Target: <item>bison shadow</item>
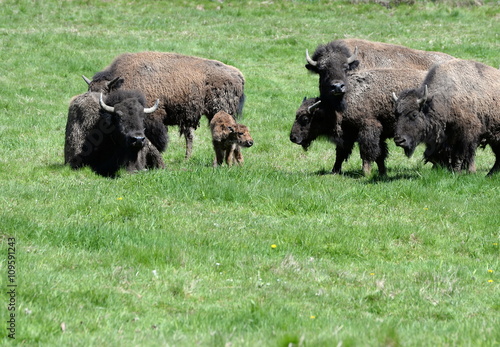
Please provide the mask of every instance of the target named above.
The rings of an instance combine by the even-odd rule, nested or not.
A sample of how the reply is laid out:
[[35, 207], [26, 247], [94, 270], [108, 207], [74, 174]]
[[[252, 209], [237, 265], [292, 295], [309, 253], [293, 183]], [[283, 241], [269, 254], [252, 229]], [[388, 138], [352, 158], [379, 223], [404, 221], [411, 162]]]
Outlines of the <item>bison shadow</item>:
[[[421, 178], [421, 175], [417, 171], [413, 170], [403, 170], [403, 172], [398, 172], [394, 175], [380, 175], [376, 173], [370, 176], [366, 181], [367, 184], [379, 183], [384, 182], [391, 182], [401, 180], [408, 180]], [[362, 170], [345, 170], [339, 175], [356, 179], [368, 178], [364, 175]], [[318, 171], [314, 172], [314, 175], [320, 176], [331, 175], [337, 175], [339, 174], [335, 174], [330, 170], [323, 169]]]

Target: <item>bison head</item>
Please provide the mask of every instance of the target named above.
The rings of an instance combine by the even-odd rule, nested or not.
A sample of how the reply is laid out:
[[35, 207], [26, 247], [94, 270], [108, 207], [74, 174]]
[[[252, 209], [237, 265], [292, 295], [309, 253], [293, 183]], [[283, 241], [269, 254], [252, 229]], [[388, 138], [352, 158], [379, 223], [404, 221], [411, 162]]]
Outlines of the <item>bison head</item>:
[[322, 110], [319, 106], [321, 102], [320, 98], [305, 98], [296, 113], [296, 118], [291, 130], [290, 137], [291, 142], [295, 143], [302, 146], [304, 150], [307, 150], [313, 140], [314, 141], [321, 133], [322, 127], [321, 123], [327, 118]]
[[237, 144], [243, 147], [251, 147], [254, 143], [247, 126], [241, 124], [237, 124], [235, 130], [237, 134]]
[[350, 51], [345, 45], [334, 41], [332, 43], [318, 47], [311, 58], [306, 49], [306, 57], [307, 63], [305, 67], [312, 72], [319, 74], [319, 83], [320, 95], [323, 100], [327, 101], [331, 98], [337, 96], [342, 95], [348, 90], [347, 79], [348, 72], [356, 69], [359, 64], [357, 57], [358, 50], [356, 49], [352, 55]]
[[88, 91], [93, 92], [98, 92], [108, 94], [115, 90], [117, 90], [121, 88], [124, 82], [124, 79], [120, 77], [116, 77], [111, 79], [107, 79], [106, 76], [102, 76], [98, 74], [95, 75], [92, 81], [82, 74], [82, 77], [88, 86]]
[[105, 116], [110, 118], [109, 123], [114, 126], [115, 132], [113, 137], [116, 144], [123, 148], [129, 148], [139, 150], [144, 146], [146, 138], [145, 136], [144, 115], [155, 111], [158, 107], [158, 100], [152, 108], [144, 108], [144, 98], [136, 97], [120, 91], [117, 93], [111, 93], [107, 99], [108, 104], [103, 101], [102, 92], [99, 100], [101, 109], [105, 111]]
[[426, 86], [416, 89], [405, 90], [397, 97], [393, 94], [396, 104], [395, 108], [396, 126], [394, 140], [396, 145], [402, 147], [408, 157], [412, 157], [417, 145], [423, 142], [428, 142], [427, 135], [428, 123], [426, 113], [428, 108], [426, 104], [428, 101], [428, 90]]

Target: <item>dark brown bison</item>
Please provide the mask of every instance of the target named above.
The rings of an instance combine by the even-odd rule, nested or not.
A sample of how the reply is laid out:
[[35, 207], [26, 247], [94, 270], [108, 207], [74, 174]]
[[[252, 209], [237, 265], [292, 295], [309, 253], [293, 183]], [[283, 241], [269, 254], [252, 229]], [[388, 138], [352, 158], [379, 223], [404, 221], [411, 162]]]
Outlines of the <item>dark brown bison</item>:
[[500, 169], [500, 70], [474, 61], [454, 60], [434, 66], [428, 73], [420, 87], [402, 91], [397, 98], [396, 111], [397, 123], [395, 133], [395, 143], [404, 149], [407, 156], [411, 156], [419, 143], [426, 143], [426, 148], [424, 156], [428, 161], [434, 162], [432, 157], [435, 153], [444, 152], [450, 154], [449, 168], [454, 171], [468, 170], [470, 172], [475, 172], [475, 152], [479, 145], [490, 145], [496, 157], [495, 163], [487, 175], [491, 175]]
[[331, 98], [336, 98], [348, 90], [348, 75], [355, 70], [363, 70], [379, 68], [414, 69], [427, 71], [433, 64], [455, 59], [452, 56], [438, 52], [430, 52], [408, 48], [403, 46], [357, 39], [339, 39], [326, 44], [318, 46], [311, 58], [306, 50], [307, 63], [305, 67], [312, 72], [319, 74], [319, 86], [321, 99], [326, 103]]
[[243, 164], [243, 157], [241, 151], [241, 147], [251, 147], [254, 143], [248, 128], [244, 125], [236, 123], [232, 116], [222, 110], [216, 114], [215, 114], [210, 123], [213, 145], [216, 156], [213, 163], [214, 167], [221, 165], [224, 160], [229, 167], [234, 163], [239, 164]]
[[393, 137], [395, 120], [394, 113], [394, 104], [391, 94], [395, 91], [401, 91], [406, 88], [419, 85], [425, 76], [425, 71], [402, 69], [373, 69], [352, 74], [348, 78], [351, 87], [339, 101], [344, 105], [341, 111], [332, 111], [329, 105], [319, 98], [311, 99], [305, 99], [296, 114], [296, 118], [291, 131], [290, 140], [306, 149], [318, 136], [326, 136], [336, 144], [336, 158], [332, 173], [340, 173], [343, 161], [347, 161], [352, 151], [354, 144], [358, 142], [363, 163], [362, 169], [365, 175], [369, 174], [371, 169], [371, 162], [376, 161], [380, 175], [386, 175], [385, 160], [388, 154], [386, 139]]
[[199, 125], [200, 118], [204, 115], [210, 120], [220, 110], [236, 116], [242, 112], [244, 101], [244, 78], [241, 72], [234, 67], [222, 63], [218, 61], [172, 53], [150, 52], [121, 54], [108, 67], [94, 75], [92, 81], [85, 79], [89, 85], [89, 91], [103, 91], [120, 85], [124, 88], [131, 89], [137, 89], [143, 92], [149, 104], [159, 99], [161, 104], [155, 114], [166, 126], [175, 125], [180, 127], [180, 133], [186, 137], [186, 158], [190, 157], [192, 150], [193, 132]]
[[[114, 177], [119, 169], [123, 167], [130, 171], [136, 171], [151, 168], [163, 168], [164, 164], [159, 149], [164, 151], [168, 140], [166, 129], [162, 123], [153, 119], [145, 120], [145, 115], [154, 112], [158, 106], [158, 102], [152, 108], [145, 108], [145, 98], [140, 92], [123, 90], [111, 92], [103, 102], [102, 93], [89, 92], [75, 97], [70, 103], [66, 128], [65, 143], [65, 162], [75, 169], [85, 166], [89, 166], [97, 173], [104, 176]], [[146, 138], [146, 133], [155, 138]], [[158, 148], [152, 143], [156, 143]]]

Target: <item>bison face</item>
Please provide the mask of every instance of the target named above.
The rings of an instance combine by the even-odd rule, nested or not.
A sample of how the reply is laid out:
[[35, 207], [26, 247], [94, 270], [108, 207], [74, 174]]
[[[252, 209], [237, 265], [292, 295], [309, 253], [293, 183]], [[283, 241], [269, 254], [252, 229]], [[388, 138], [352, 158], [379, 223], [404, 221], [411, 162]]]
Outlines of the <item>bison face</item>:
[[151, 108], [144, 108], [143, 104], [136, 98], [127, 98], [117, 103], [113, 106], [106, 105], [102, 99], [102, 93], [100, 97], [100, 102], [102, 109], [106, 111], [111, 119], [111, 123], [115, 126], [116, 130], [114, 140], [120, 147], [137, 150], [137, 151], [143, 148], [146, 140], [145, 133], [145, 128], [144, 121], [145, 113], [152, 113], [158, 108], [158, 102]]
[[323, 100], [328, 101], [331, 97], [342, 96], [348, 90], [347, 81], [348, 72], [357, 68], [360, 62], [356, 60], [357, 54], [357, 47], [353, 55], [345, 46], [320, 46], [316, 51], [311, 58], [306, 50], [306, 57], [307, 63], [305, 67], [312, 72], [319, 74], [319, 83], [320, 95]]
[[252, 138], [249, 132], [249, 130], [247, 126], [241, 124], [237, 124], [235, 130], [237, 134], [237, 144], [243, 147], [251, 147], [254, 143]]
[[321, 99], [318, 98], [305, 98], [296, 113], [296, 118], [291, 130], [290, 137], [291, 142], [295, 143], [302, 146], [304, 150], [307, 150], [310, 145], [319, 135], [318, 128], [316, 121], [323, 116], [323, 112], [317, 108]]
[[406, 156], [411, 157], [415, 150], [417, 145], [427, 140], [426, 138], [427, 128], [426, 114], [425, 113], [427, 98], [427, 87], [423, 88], [403, 91], [396, 99], [395, 115], [397, 120], [396, 123], [394, 140], [396, 145], [401, 147], [404, 149]]

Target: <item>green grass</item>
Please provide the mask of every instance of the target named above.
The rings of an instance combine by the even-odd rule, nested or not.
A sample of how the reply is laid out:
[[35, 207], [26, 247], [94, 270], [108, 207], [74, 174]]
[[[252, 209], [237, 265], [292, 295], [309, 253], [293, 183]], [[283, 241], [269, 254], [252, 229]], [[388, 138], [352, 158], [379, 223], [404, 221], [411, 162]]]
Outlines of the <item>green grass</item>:
[[[307, 152], [289, 141], [289, 132], [302, 97], [317, 95], [317, 76], [306, 73], [304, 52], [336, 38], [355, 37], [406, 45], [414, 48], [442, 51], [464, 59], [473, 59], [499, 67], [500, 11], [497, 1], [484, 1], [482, 6], [466, 1], [393, 1], [387, 7], [368, 1], [96, 1], [20, 1], [0, 0], [0, 252], [1, 344], [92, 346], [196, 346], [287, 346], [291, 343], [303, 346], [496, 346], [500, 345], [500, 277], [500, 175], [484, 178], [495, 161], [490, 149], [478, 150], [477, 174], [454, 174], [422, 164], [422, 147], [410, 160], [390, 141], [387, 178], [362, 176], [358, 149], [344, 166], [345, 175], [321, 175], [332, 169], [335, 147], [324, 141], [316, 141]], [[175, 127], [170, 129], [171, 144], [164, 154], [167, 169], [106, 179], [86, 169], [74, 171], [63, 165], [64, 132], [69, 99], [87, 88], [80, 75], [92, 76], [120, 53], [144, 50], [170, 51], [216, 59], [238, 67], [246, 77], [247, 100], [242, 122], [250, 127], [256, 145], [244, 151], [245, 166], [212, 169], [213, 151], [205, 119], [196, 133], [192, 160], [183, 161], [184, 144]], [[7, 265], [9, 236], [16, 239], [17, 274], [16, 340], [7, 338]]]

